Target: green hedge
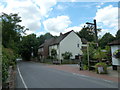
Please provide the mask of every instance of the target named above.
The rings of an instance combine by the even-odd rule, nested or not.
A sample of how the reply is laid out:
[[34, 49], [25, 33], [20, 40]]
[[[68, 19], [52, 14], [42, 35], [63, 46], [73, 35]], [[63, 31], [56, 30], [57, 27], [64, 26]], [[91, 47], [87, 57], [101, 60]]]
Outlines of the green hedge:
[[9, 66], [13, 66], [14, 69], [16, 62], [16, 57], [12, 49], [10, 49], [2, 47], [2, 79], [3, 85], [5, 83], [8, 77], [8, 72]]
[[98, 68], [99, 66], [103, 67], [104, 72], [100, 73], [103, 74], [107, 74], [107, 64], [102, 62], [99, 63], [98, 62], [95, 66], [95, 69], [98, 74]]

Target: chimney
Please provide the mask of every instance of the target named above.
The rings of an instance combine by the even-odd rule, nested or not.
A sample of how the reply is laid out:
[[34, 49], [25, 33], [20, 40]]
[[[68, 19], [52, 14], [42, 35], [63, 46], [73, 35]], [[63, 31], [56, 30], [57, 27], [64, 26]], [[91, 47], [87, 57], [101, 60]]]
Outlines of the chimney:
[[61, 31], [60, 33], [60, 37], [62, 35]]

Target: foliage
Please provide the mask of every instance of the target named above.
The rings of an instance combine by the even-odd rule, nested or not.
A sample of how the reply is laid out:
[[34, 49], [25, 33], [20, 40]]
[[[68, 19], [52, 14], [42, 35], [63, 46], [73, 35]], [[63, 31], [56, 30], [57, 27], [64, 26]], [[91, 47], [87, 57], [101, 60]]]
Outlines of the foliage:
[[86, 50], [85, 52], [84, 50], [83, 54], [82, 59], [84, 65], [88, 65], [88, 60], [87, 55], [88, 55]]
[[20, 40], [21, 34], [22, 33], [23, 33], [28, 29], [25, 29], [25, 27], [18, 24], [23, 20], [20, 19], [22, 18], [17, 15], [19, 14], [12, 14], [12, 13], [8, 15], [9, 14], [2, 13], [2, 15], [0, 17], [2, 21], [2, 45], [6, 48], [10, 48], [15, 49], [16, 44], [18, 44]]
[[93, 58], [98, 59], [100, 61], [102, 61], [102, 59], [107, 57], [105, 51], [104, 53], [100, 47], [97, 49], [96, 48]]
[[[95, 35], [94, 30], [89, 27], [85, 27], [83, 28], [77, 33], [79, 37], [80, 36], [82, 38], [84, 38], [88, 41], [90, 42], [95, 41]], [[102, 29], [97, 29], [97, 32], [100, 32], [101, 30]]]
[[80, 36], [81, 38], [85, 38], [88, 42], [89, 40], [89, 42], [94, 41], [94, 35], [93, 31], [92, 31], [87, 27], [85, 28], [83, 28], [77, 33], [79, 37]]
[[102, 38], [99, 40], [99, 44], [101, 48], [105, 48], [106, 45], [112, 41], [116, 39], [115, 38], [112, 34], [108, 33], [107, 33], [105, 34], [104, 34]]
[[62, 54], [63, 59], [70, 59], [70, 58], [72, 55], [72, 53], [70, 52], [66, 52]]
[[52, 55], [53, 59], [57, 59], [56, 55], [57, 57], [57, 53], [56, 49], [52, 49], [51, 52], [51, 57]]
[[88, 70], [88, 66], [86, 65], [84, 65], [83, 68], [83, 70]]
[[13, 66], [14, 69], [16, 62], [16, 60], [15, 62], [17, 55], [18, 57], [19, 48], [18, 48], [20, 43], [21, 33], [23, 33], [28, 29], [25, 29], [25, 27], [18, 24], [23, 20], [20, 19], [22, 18], [17, 15], [19, 14], [7, 14], [3, 13], [0, 15], [0, 19], [2, 22], [2, 77], [3, 85], [6, 81], [8, 76], [8, 70], [9, 66]]
[[105, 74], [107, 73], [107, 65], [105, 63], [101, 62], [99, 64], [98, 62], [95, 66], [95, 69], [98, 74], [98, 67], [103, 67], [104, 72], [102, 73]]
[[94, 42], [90, 42], [89, 45], [88, 50], [89, 51], [85, 50], [83, 52], [82, 60], [84, 65], [88, 65], [88, 52], [89, 54], [89, 58], [90, 60], [94, 60], [94, 55], [96, 48], [96, 44]]
[[110, 61], [112, 61], [111, 55], [112, 57], [111, 52], [110, 46], [106, 46], [105, 48], [106, 52], [105, 51], [106, 55], [106, 59]]
[[37, 39], [35, 34], [29, 34], [31, 35], [24, 36], [22, 37], [22, 41], [20, 43], [19, 50], [19, 54], [21, 54], [22, 58], [25, 60], [30, 60], [32, 51], [35, 58], [37, 56], [38, 46], [39, 46], [38, 43]]
[[120, 39], [120, 29], [119, 29], [116, 34], [116, 39]]
[[37, 36], [38, 43], [40, 46], [43, 42], [44, 44], [44, 41], [53, 37], [50, 33], [45, 33], [47, 34], [41, 35], [38, 37]]
[[13, 66], [14, 69], [15, 65], [16, 61], [15, 63], [16, 57], [12, 49], [4, 48], [3, 46], [2, 51], [2, 79], [3, 85], [5, 83], [8, 77], [8, 70], [9, 66]]
[[113, 53], [114, 57], [120, 59], [120, 49], [117, 50]]

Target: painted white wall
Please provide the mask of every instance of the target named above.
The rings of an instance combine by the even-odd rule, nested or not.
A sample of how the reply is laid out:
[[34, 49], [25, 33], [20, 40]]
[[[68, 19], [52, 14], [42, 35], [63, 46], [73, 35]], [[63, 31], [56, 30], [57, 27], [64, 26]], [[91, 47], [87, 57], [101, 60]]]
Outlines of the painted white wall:
[[[59, 59], [63, 59], [62, 54], [63, 53], [67, 52], [65, 51], [71, 52], [73, 56], [70, 58], [73, 59], [76, 57], [74, 56], [79, 54], [82, 55], [81, 47], [82, 45], [81, 39], [73, 32], [72, 32], [64, 38], [60, 43], [59, 48], [60, 51], [58, 52], [60, 52], [59, 57]], [[79, 47], [76, 45], [79, 44]]]
[[113, 57], [114, 50], [115, 51], [119, 49], [120, 49], [120, 45], [114, 45], [112, 46], [111, 46], [112, 58], [112, 65], [120, 65], [120, 60], [116, 59], [118, 58]]

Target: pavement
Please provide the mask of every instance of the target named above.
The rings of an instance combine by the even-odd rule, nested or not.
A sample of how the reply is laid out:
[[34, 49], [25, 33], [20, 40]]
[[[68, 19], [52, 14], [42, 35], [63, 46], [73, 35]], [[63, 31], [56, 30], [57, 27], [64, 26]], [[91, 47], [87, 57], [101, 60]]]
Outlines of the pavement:
[[79, 74], [86, 75], [87, 76], [94, 77], [107, 80], [118, 82], [118, 74], [119, 76], [118, 71], [116, 71], [112, 70], [112, 67], [109, 67], [108, 70], [108, 74], [97, 74], [96, 72], [85, 70], [79, 70], [79, 65], [77, 64], [71, 64], [67, 65], [48, 65], [49, 68], [52, 68], [65, 71], [74, 73]]
[[[114, 81], [103, 79], [93, 77], [93, 72], [87, 71], [79, 71], [79, 68], [77, 66], [73, 65], [52, 65], [44, 64], [33, 62], [19, 62], [17, 65], [16, 82], [16, 88], [27, 88], [25, 89], [32, 88], [118, 88], [118, 84], [117, 82], [113, 80]], [[95, 74], [97, 75], [95, 76], [99, 76], [103, 77], [104, 75], [103, 76]]]

